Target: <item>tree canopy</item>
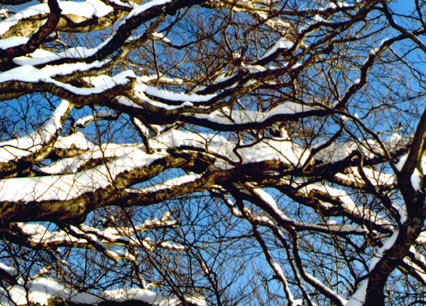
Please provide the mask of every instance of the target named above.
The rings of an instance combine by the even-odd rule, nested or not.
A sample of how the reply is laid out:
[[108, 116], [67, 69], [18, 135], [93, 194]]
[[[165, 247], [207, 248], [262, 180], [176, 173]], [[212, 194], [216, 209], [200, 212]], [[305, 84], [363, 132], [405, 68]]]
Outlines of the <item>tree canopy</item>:
[[60, 1], [0, 0], [0, 305], [117, 305], [121, 303], [136, 305], [339, 305], [426, 305], [426, 207], [425, 203], [426, 143], [426, 43], [426, 3], [421, 0], [398, 1], [384, 0], [207, 0], [108, 0]]

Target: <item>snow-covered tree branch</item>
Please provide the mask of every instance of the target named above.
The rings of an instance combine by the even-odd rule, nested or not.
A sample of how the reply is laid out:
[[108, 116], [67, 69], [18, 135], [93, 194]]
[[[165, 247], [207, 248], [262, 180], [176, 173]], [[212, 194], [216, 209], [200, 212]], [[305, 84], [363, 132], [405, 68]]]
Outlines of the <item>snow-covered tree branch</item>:
[[293, 305], [420, 305], [426, 303], [425, 174], [426, 135], [425, 4], [421, 1], [364, 0], [343, 1], [198, 0], [130, 0], [32, 1], [0, 1], [0, 235], [0, 305], [8, 305], [184, 305]]

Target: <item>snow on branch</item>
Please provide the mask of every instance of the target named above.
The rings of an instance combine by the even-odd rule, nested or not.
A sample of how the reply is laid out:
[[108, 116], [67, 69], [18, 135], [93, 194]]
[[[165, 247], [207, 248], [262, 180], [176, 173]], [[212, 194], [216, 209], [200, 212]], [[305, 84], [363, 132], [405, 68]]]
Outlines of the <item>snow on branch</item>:
[[[164, 228], [174, 226], [178, 222], [169, 219], [170, 213], [166, 212], [160, 220], [156, 218], [152, 220], [145, 220], [141, 225], [137, 225], [133, 227], [107, 227], [101, 230], [97, 228], [85, 225], [75, 226], [71, 226], [71, 231], [57, 230], [59, 231], [51, 231], [42, 224], [22, 223], [14, 223], [26, 238], [25, 243], [35, 246], [42, 246], [49, 248], [55, 248], [63, 246], [73, 246], [83, 248], [89, 246], [89, 241], [96, 241], [106, 246], [138, 246], [140, 243], [135, 235], [150, 230]], [[162, 243], [155, 244], [161, 247]], [[74, 237], [73, 233], [77, 234]]]
[[[156, 160], [167, 156], [163, 153], [158, 153], [154, 156], [148, 155], [140, 149], [136, 148], [129, 148], [118, 158], [106, 164], [101, 165], [95, 168], [73, 174], [60, 175], [54, 176], [44, 176], [32, 178], [17, 178], [4, 180], [0, 182], [2, 189], [0, 192], [0, 198], [4, 201], [13, 201], [17, 202], [22, 201], [26, 202], [37, 201], [52, 201], [56, 200], [63, 201], [73, 199], [87, 192], [92, 192], [98, 189], [106, 188], [121, 174], [129, 171], [148, 166]], [[22, 188], [14, 188], [18, 185], [22, 186]]]
[[[6, 163], [10, 161], [20, 160], [30, 155], [34, 155], [39, 152], [46, 149], [46, 146], [51, 146], [58, 137], [64, 122], [68, 117], [73, 105], [67, 101], [63, 100], [58, 106], [50, 118], [41, 127], [27, 135], [17, 138], [2, 142], [0, 142], [0, 163]], [[37, 160], [39, 158], [33, 158]]]
[[[156, 0], [3, 1], [0, 13], [0, 130], [5, 140], [0, 143], [0, 286], [0, 304], [53, 303], [52, 299], [98, 305], [103, 300], [137, 300], [156, 305], [180, 305], [185, 301], [194, 305], [257, 304], [321, 305], [325, 302], [340, 305], [373, 305], [377, 296], [383, 306], [387, 299], [385, 285], [400, 290], [399, 301], [421, 296], [409, 288], [426, 282], [424, 222], [426, 218], [424, 185], [426, 112], [419, 118], [424, 94], [418, 86], [424, 75], [414, 58], [422, 58], [426, 50], [420, 38], [426, 34], [421, 19], [390, 10], [386, 1], [318, 1], [220, 0], [216, 1]], [[162, 286], [154, 291], [145, 291], [144, 279]], [[50, 117], [42, 123], [40, 115], [52, 109]], [[420, 17], [424, 9], [419, 0], [415, 10]], [[396, 268], [401, 278], [389, 277]], [[161, 211], [167, 211], [162, 218], [153, 218]], [[281, 284], [284, 294], [274, 292]], [[167, 291], [168, 299], [158, 294]]]
[[[30, 281], [24, 285], [17, 285], [0, 290], [2, 305], [17, 305], [26, 304], [30, 302], [35, 303], [39, 303], [43, 305], [48, 305], [56, 299], [81, 304], [87, 304], [96, 305], [103, 301], [109, 301], [122, 302], [130, 300], [142, 301], [151, 305], [160, 306], [178, 306], [182, 301], [178, 298], [168, 298], [160, 295], [150, 290], [135, 288], [124, 288], [108, 290], [100, 292], [86, 293], [81, 293], [68, 287], [66, 283], [61, 282], [60, 279], [40, 277]], [[184, 300], [198, 306], [207, 306], [205, 299], [199, 296], [191, 295], [185, 295]]]
[[[0, 37], [5, 38], [9, 38], [13, 36], [29, 36], [38, 29], [38, 26], [43, 19], [46, 19], [50, 11], [47, 3], [36, 5], [34, 5], [20, 11], [0, 22]], [[59, 23], [59, 30], [67, 30], [72, 23], [77, 24], [85, 22], [83, 21], [101, 19], [111, 15], [114, 11], [113, 7], [106, 5], [103, 1], [95, 0], [89, 0], [84, 2], [70, 1], [58, 1], [61, 11], [62, 16], [67, 17]], [[29, 26], [28, 22], [33, 22], [33, 26]], [[27, 31], [22, 32], [22, 28]], [[35, 23], [34, 20], [38, 20]]]

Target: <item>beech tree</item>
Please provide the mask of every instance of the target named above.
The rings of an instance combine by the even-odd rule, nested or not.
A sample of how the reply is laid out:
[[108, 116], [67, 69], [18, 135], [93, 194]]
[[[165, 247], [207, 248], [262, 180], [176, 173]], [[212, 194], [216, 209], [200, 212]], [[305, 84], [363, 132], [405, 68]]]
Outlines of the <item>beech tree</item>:
[[426, 142], [425, 64], [426, 2], [419, 0], [396, 1], [386, 0], [285, 0], [108, 0], [60, 1], [0, 0], [0, 131], [0, 305], [8, 305], [242, 305], [426, 305], [426, 257], [425, 204]]

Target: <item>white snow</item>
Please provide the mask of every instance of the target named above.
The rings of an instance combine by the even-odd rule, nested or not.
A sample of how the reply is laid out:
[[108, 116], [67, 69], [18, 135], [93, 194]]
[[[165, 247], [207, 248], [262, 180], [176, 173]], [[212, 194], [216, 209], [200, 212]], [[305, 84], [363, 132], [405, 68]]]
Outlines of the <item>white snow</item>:
[[2, 49], [4, 50], [8, 48], [14, 47], [19, 45], [23, 45], [27, 43], [29, 39], [28, 37], [18, 37], [14, 36], [9, 38], [3, 39], [0, 40], [0, 49]]
[[41, 167], [40, 170], [46, 173], [54, 174], [71, 173], [75, 173], [79, 167], [94, 159], [117, 157], [131, 153], [135, 149], [135, 145], [129, 144], [122, 144], [106, 143], [96, 147], [93, 143], [89, 142], [81, 132], [78, 132], [70, 136], [64, 137], [60, 137], [55, 144], [55, 148], [67, 149], [71, 148], [87, 151], [82, 153], [76, 157], [64, 158], [44, 167]]
[[[418, 252], [414, 246], [411, 246], [410, 249], [410, 256], [406, 256], [403, 260], [406, 264], [412, 267], [414, 272], [415, 273], [424, 281], [422, 282], [426, 282], [426, 272], [423, 264], [417, 264], [417, 262], [420, 263], [425, 263], [426, 261], [426, 257], [422, 254]], [[424, 237], [420, 240], [416, 238], [416, 243], [420, 243], [424, 245]], [[414, 260], [410, 257], [414, 255]], [[424, 236], [424, 231], [423, 233], [419, 234]]]
[[17, 67], [13, 69], [7, 71], [0, 74], [0, 82], [4, 82], [13, 80], [31, 82], [37, 82], [37, 81], [45, 78], [40, 72], [40, 70], [28, 65], [24, 65], [26, 66]]
[[275, 273], [279, 275], [279, 278], [283, 281], [283, 285], [284, 285], [288, 301], [292, 304], [290, 305], [294, 305], [295, 303], [294, 297], [290, 290], [288, 282], [280, 265], [274, 261], [272, 260], [271, 259], [270, 263]]
[[34, 131], [29, 134], [19, 138], [13, 139], [0, 143], [0, 162], [6, 162], [24, 157], [36, 152], [42, 148], [42, 145], [49, 141], [62, 126], [61, 120], [62, 116], [66, 113], [70, 106], [70, 102], [63, 100], [56, 109], [51, 118], [42, 126], [38, 130]]
[[145, 135], [149, 135], [150, 132], [148, 127], [144, 124], [143, 123], [142, 121], [137, 118], [135, 118], [134, 121], [134, 123], [141, 133]]
[[95, 120], [95, 116], [91, 115], [88, 116], [80, 118], [74, 122], [74, 127], [85, 127], [88, 123], [93, 121]]
[[[59, 298], [76, 303], [97, 304], [104, 300], [110, 300], [120, 302], [128, 300], [136, 300], [143, 301], [150, 304], [158, 306], [177, 306], [181, 302], [176, 298], [167, 298], [159, 295], [152, 291], [138, 288], [126, 288], [114, 289], [101, 292], [96, 292], [92, 294], [88, 293], [80, 293], [68, 287], [58, 279], [46, 277], [39, 277], [25, 285], [26, 287], [18, 285], [6, 288], [3, 287], [0, 289], [1, 295], [0, 303], [5, 306], [28, 304], [27, 302], [39, 303], [46, 306], [51, 298]], [[188, 296], [184, 296], [185, 300], [199, 306], [207, 306], [206, 302], [204, 298], [200, 296]], [[27, 290], [28, 288], [28, 301], [27, 298]]]
[[272, 117], [280, 115], [303, 113], [304, 112], [317, 109], [321, 109], [320, 108], [287, 101], [278, 105], [267, 111], [262, 112], [258, 111], [242, 110], [231, 110], [224, 108], [220, 110], [217, 110], [209, 114], [193, 114], [194, 118], [205, 119], [217, 123], [225, 125], [231, 125], [249, 123], [260, 123]]
[[418, 237], [417, 236], [416, 243], [417, 243], [421, 244], [426, 245], [426, 232], [421, 232]]
[[260, 65], [254, 65], [242, 63], [241, 66], [249, 70], [249, 72], [253, 73], [262, 72], [266, 71], [266, 68]]
[[[102, 90], [79, 88], [68, 85], [52, 79], [54, 76], [70, 74], [77, 71], [85, 71], [103, 66], [106, 62], [95, 61], [89, 64], [80, 63], [49, 66], [39, 69], [36, 68], [30, 65], [25, 65], [14, 68], [0, 74], [0, 82], [13, 81], [31, 82], [36, 83], [40, 81], [50, 82], [58, 86], [62, 87], [71, 91], [84, 93], [85, 92], [91, 91], [95, 93]], [[135, 75], [130, 71], [125, 71], [113, 77], [113, 78], [118, 84], [122, 83], [122, 78], [125, 74], [127, 78]]]
[[[81, 244], [84, 248], [88, 243], [88, 239], [101, 243], [105, 246], [119, 246], [124, 244], [127, 245], [139, 246], [139, 240], [132, 238], [137, 234], [151, 229], [172, 226], [176, 224], [176, 220], [170, 220], [170, 212], [165, 212], [159, 221], [157, 217], [151, 220], [145, 220], [142, 224], [131, 227], [108, 227], [103, 230], [85, 225], [80, 225], [79, 227], [71, 226], [72, 232], [79, 234], [79, 237], [75, 237], [70, 233], [61, 230], [53, 231], [49, 231], [47, 227], [42, 224], [32, 223], [15, 223], [27, 236], [27, 241], [36, 244], [54, 244], [58, 245]], [[160, 244], [161, 247], [167, 247], [177, 249], [181, 248], [182, 246], [167, 243], [163, 245]]]
[[366, 296], [366, 292], [368, 283], [368, 281], [364, 280], [360, 285], [356, 291], [352, 296], [350, 300], [344, 305], [346, 306], [361, 306], [364, 304]]
[[176, 93], [151, 86], [145, 86], [142, 91], [146, 94], [166, 100], [177, 101], [201, 102], [204, 102], [209, 100], [215, 97], [216, 95], [217, 94], [203, 95], [192, 94]]
[[27, 65], [35, 65], [33, 66], [40, 64], [50, 61], [55, 60], [60, 58], [60, 56], [52, 52], [41, 49], [37, 49], [32, 53], [25, 55], [27, 56], [14, 57], [13, 62], [17, 64], [22, 66]]
[[[318, 183], [313, 183], [303, 187], [299, 189], [299, 192], [303, 192], [306, 196], [310, 196], [310, 192], [319, 192], [328, 195], [333, 199], [340, 201], [340, 204], [343, 209], [354, 215], [363, 217], [370, 222], [374, 222], [381, 225], [390, 225], [387, 221], [381, 217], [376, 213], [368, 208], [357, 205], [350, 195], [344, 190]], [[329, 203], [322, 199], [322, 204], [327, 207], [332, 207], [330, 203]], [[297, 180], [294, 180], [288, 184], [294, 184], [298, 187], [301, 182], [297, 182]], [[358, 228], [357, 231], [363, 230]], [[350, 229], [351, 231], [355, 229]]]
[[100, 93], [107, 89], [120, 85], [126, 84], [131, 78], [135, 78], [134, 72], [130, 70], [124, 71], [108, 79], [108, 82], [102, 82], [102, 86], [99, 86], [91, 88], [82, 88], [73, 86], [66, 83], [63, 83], [53, 79], [54, 76], [59, 75], [70, 74], [77, 71], [84, 71], [103, 66], [106, 62], [95, 61], [89, 64], [78, 63], [74, 64], [67, 64], [51, 66], [47, 66], [41, 69], [38, 69], [32, 66], [26, 65], [9, 70], [0, 74], [0, 82], [13, 81], [19, 81], [35, 83], [40, 82], [48, 82], [71, 92], [77, 95], [83, 95], [85, 96]]
[[63, 58], [83, 58], [88, 57], [93, 55], [100, 49], [106, 45], [113, 37], [110, 37], [97, 46], [93, 48], [82, 47], [80, 46], [78, 47], [68, 48], [64, 51], [59, 53], [55, 53], [42, 49], [38, 49], [31, 53], [24, 56], [16, 57], [12, 61], [17, 64], [22, 66], [27, 65], [31, 65], [33, 66], [46, 63]]
[[410, 178], [411, 184], [414, 190], [416, 191], [420, 191], [422, 188], [422, 183], [421, 185], [422, 179], [422, 175], [418, 169], [416, 168], [415, 168]]
[[[139, 100], [137, 104], [125, 97], [120, 97], [116, 100], [121, 104], [139, 108], [150, 108], [155, 107], [156, 112], [160, 108], [168, 110], [173, 110], [186, 107], [190, 107], [194, 104], [208, 101], [216, 96], [215, 94], [205, 95], [189, 94], [172, 92], [167, 90], [161, 89], [144, 84], [152, 81], [152, 76], [146, 77], [137, 77], [138, 81], [134, 88], [134, 92]], [[97, 88], [107, 88], [118, 82], [116, 81], [117, 75], [113, 78], [106, 76], [100, 76], [96, 77], [85, 78], [89, 81]], [[182, 102], [177, 105], [167, 103], [167, 101], [176, 102]], [[126, 77], [136, 77], [128, 72], [130, 74]], [[173, 81], [166, 78], [165, 77], [166, 82]]]
[[[243, 163], [258, 162], [268, 160], [279, 160], [290, 165], [303, 165], [306, 161], [309, 155], [308, 151], [289, 141], [284, 141], [268, 139], [241, 147], [235, 150], [236, 144], [219, 135], [212, 134], [194, 133], [174, 130], [170, 130], [152, 139], [151, 144], [153, 148], [161, 149], [165, 149], [173, 147], [186, 146], [191, 146], [206, 149], [218, 155], [222, 155], [227, 158], [237, 161], [241, 160]], [[232, 166], [229, 163], [221, 159], [217, 159], [216, 167], [221, 168], [228, 168]]]
[[[95, 16], [99, 18], [113, 12], [113, 8], [105, 4], [101, 1], [97, 0], [87, 0], [83, 2], [71, 1], [57, 1], [60, 7], [63, 15], [74, 15], [89, 18]], [[40, 4], [38, 5], [34, 5], [18, 12], [15, 14], [0, 22], [0, 36], [6, 33], [11, 27], [15, 25], [21, 20], [34, 16], [48, 14], [49, 12], [49, 8], [47, 4]]]
[[[384, 252], [392, 247], [397, 239], [399, 234], [398, 230], [394, 230], [393, 234], [391, 236], [384, 240], [383, 245], [374, 255], [369, 265], [369, 271], [372, 271], [383, 256]], [[362, 306], [365, 300], [366, 296], [366, 292], [368, 285], [368, 278], [361, 283], [361, 284], [345, 306]]]
[[318, 15], [314, 15], [313, 18], [313, 20], [319, 22], [326, 22], [328, 21], [324, 19], [324, 18], [317, 14]]
[[21, 11], [20, 11], [4, 20], [0, 22], [0, 35], [2, 35], [14, 25], [18, 23], [21, 20], [33, 16], [42, 14], [46, 14], [49, 10], [47, 4], [43, 4], [39, 5], [35, 5]]
[[97, 120], [104, 119], [102, 118], [114, 117], [117, 115], [116, 114], [110, 110], [101, 110], [103, 111], [99, 111], [94, 115], [90, 115], [77, 119], [74, 124], [74, 127], [85, 127], [91, 122]]
[[328, 8], [337, 8], [350, 7], [351, 5], [346, 2], [342, 1], [332, 1], [323, 6], [323, 8], [327, 9]]
[[37, 201], [58, 200], [67, 200], [75, 198], [87, 192], [91, 192], [100, 188], [104, 188], [110, 185], [112, 180], [121, 173], [140, 167], [145, 167], [158, 158], [164, 157], [165, 153], [158, 153], [154, 155], [149, 155], [136, 147], [131, 150], [129, 150], [117, 159], [111, 162], [99, 166], [95, 168], [80, 172], [75, 174], [57, 175], [37, 177], [13, 178], [0, 181], [0, 199], [3, 201], [23, 201], [27, 202], [37, 200]]
[[[108, 61], [95, 61], [88, 64], [82, 63], [74, 63], [58, 65], [48, 65], [43, 68], [39, 70], [39, 73], [45, 77], [39, 77], [40, 80], [48, 80], [53, 77], [60, 75], [65, 75], [73, 73], [79, 71], [86, 71], [94, 68], [98, 68], [104, 66]], [[64, 84], [62, 87], [67, 88], [74, 88], [76, 87], [68, 86]], [[53, 83], [58, 84], [62, 83], [51, 81]], [[126, 73], [130, 75], [129, 71]]]
[[161, 83], [162, 84], [177, 85], [181, 85], [185, 82], [182, 79], [174, 77], [169, 77], [165, 75], [162, 75], [153, 74], [149, 75], [139, 76], [137, 78], [138, 82], [144, 83], [145, 84], [156, 83], [157, 81]]
[[178, 251], [183, 251], [187, 249], [184, 246], [176, 244], [168, 241], [164, 241], [166, 242], [160, 242], [159, 246], [165, 249], [169, 250]]
[[145, 187], [140, 189], [139, 192], [145, 193], [152, 192], [156, 192], [165, 189], [169, 189], [173, 187], [193, 182], [198, 179], [202, 176], [198, 174], [193, 174], [191, 175], [187, 175], [167, 180], [161, 183], [153, 185], [154, 186]]
[[374, 256], [370, 263], [369, 270], [370, 271], [372, 271], [383, 256], [384, 252], [389, 249], [393, 246], [398, 237], [399, 233], [397, 230], [394, 230], [393, 234], [389, 237], [383, 241], [383, 245], [377, 252]]
[[59, 137], [55, 144], [55, 148], [61, 149], [65, 149], [76, 148], [82, 150], [87, 150], [94, 149], [94, 144], [87, 140], [84, 134], [80, 132], [77, 132], [69, 136]]
[[0, 18], [4, 18], [8, 17], [9, 13], [9, 10], [7, 9], [0, 9]]
[[[421, 278], [423, 282], [426, 282], [426, 273], [424, 269], [420, 266], [414, 262], [407, 256], [405, 258], [404, 256], [403, 262], [411, 267], [412, 267], [414, 273]], [[425, 258], [422, 258], [422, 262], [425, 262]]]
[[16, 268], [12, 267], [0, 262], [0, 269], [7, 272], [8, 273], [12, 275], [18, 275], [18, 270], [17, 272]]
[[285, 37], [281, 37], [263, 56], [260, 59], [266, 58], [267, 57], [281, 49], [289, 49], [293, 47], [294, 43], [286, 38]]
[[408, 157], [408, 154], [404, 154], [403, 157], [402, 155], [398, 162], [395, 166], [398, 171], [401, 171], [403, 168]]
[[[264, 190], [260, 188], [257, 188], [252, 190], [256, 195], [260, 197], [264, 203], [263, 205], [269, 206], [268, 211], [273, 211], [275, 220], [282, 224], [290, 224], [297, 227], [315, 230], [325, 231], [325, 230], [338, 232], [339, 233], [367, 233], [368, 231], [365, 227], [357, 225], [343, 224], [338, 224], [334, 221], [330, 221], [327, 225], [320, 225], [309, 223], [304, 222], [300, 222], [290, 218], [279, 208], [277, 204], [273, 198], [269, 193]], [[270, 226], [270, 225], [274, 226], [274, 224], [269, 216], [253, 216], [252, 218], [258, 222], [263, 225]], [[250, 211], [249, 214], [253, 214]]]
[[[318, 152], [315, 156], [315, 158], [325, 161], [333, 162], [341, 160], [347, 157], [351, 153], [355, 150], [361, 151], [362, 155], [373, 158], [377, 156], [377, 154], [385, 155], [386, 154], [383, 150], [382, 146], [374, 139], [368, 139], [363, 142], [354, 141], [338, 142], [333, 142], [332, 144]], [[399, 136], [395, 134], [381, 140], [382, 144], [384, 145], [387, 150], [394, 150], [398, 147], [402, 147], [402, 146], [406, 141]], [[314, 145], [314, 148], [319, 146], [323, 144], [321, 143]], [[405, 163], [404, 155], [400, 162]]]
[[374, 55], [381, 49], [383, 45], [389, 41], [389, 38], [385, 38], [387, 39], [383, 39], [381, 42], [378, 47], [373, 48], [370, 50], [370, 54]]
[[119, 6], [128, 7], [132, 7], [129, 5], [133, 4], [134, 1], [129, 1], [129, 3], [120, 1], [121, 0], [109, 0], [110, 3], [113, 3]]
[[236, 75], [236, 73], [224, 72], [226, 73], [222, 73], [218, 75], [217, 75], [213, 82], [213, 84], [218, 84], [222, 82], [224, 82], [230, 79]]
[[[390, 186], [396, 183], [396, 176], [393, 174], [385, 173], [385, 171], [369, 167], [363, 167], [362, 169], [363, 173], [372, 185], [377, 186]], [[347, 169], [346, 173], [340, 173], [336, 174], [336, 178], [342, 179], [343, 180], [352, 182], [355, 184], [361, 184], [365, 183], [363, 178], [358, 167], [352, 167]]]
[[[90, 8], [85, 12], [84, 13], [86, 17], [90, 17], [94, 16], [99, 17], [105, 16], [113, 12], [113, 8], [112, 7], [107, 5], [103, 2], [99, 0], [86, 0], [85, 4], [86, 2], [85, 10], [87, 6], [87, 8]], [[63, 10], [64, 10], [64, 14], [68, 14], [68, 7], [64, 7]], [[62, 10], [62, 5], [61, 8]]]
[[145, 2], [142, 4], [134, 6], [133, 10], [128, 14], [127, 19], [128, 19], [136, 15], [140, 14], [149, 9], [155, 6], [158, 6], [166, 4], [172, 1], [170, 0], [150, 0], [152, 1]]
[[168, 38], [163, 35], [163, 33], [155, 32], [151, 35], [153, 35], [153, 37], [164, 42], [169, 43], [171, 42]]
[[303, 299], [295, 299], [290, 306], [303, 306]]
[[341, 304], [344, 305], [347, 303], [347, 300], [346, 300], [335, 292], [330, 288], [317, 279], [316, 277], [305, 271], [304, 272], [305, 276], [308, 278], [311, 283], [315, 284], [315, 286], [322, 288], [322, 290], [333, 296], [340, 301]]
[[403, 138], [400, 134], [394, 133], [393, 134], [383, 139], [383, 141], [382, 141], [386, 147], [387, 148], [393, 148], [399, 146], [401, 146], [408, 143], [407, 139]]

